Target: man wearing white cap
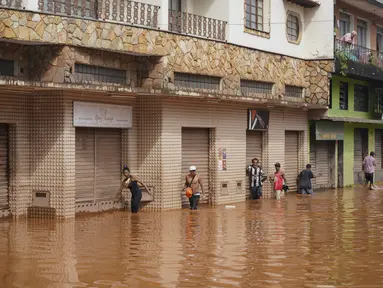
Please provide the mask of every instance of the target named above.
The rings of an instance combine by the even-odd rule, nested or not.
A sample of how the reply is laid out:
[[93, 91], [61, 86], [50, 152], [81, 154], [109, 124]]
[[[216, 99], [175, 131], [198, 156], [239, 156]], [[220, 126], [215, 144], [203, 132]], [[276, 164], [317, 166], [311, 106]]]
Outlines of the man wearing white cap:
[[190, 210], [197, 210], [198, 205], [201, 193], [201, 191], [204, 196], [204, 191], [202, 181], [201, 179], [196, 173], [197, 168], [194, 166], [190, 166], [189, 170], [189, 174], [185, 177], [185, 185], [184, 189], [185, 189], [189, 186], [192, 190], [193, 195], [190, 199], [189, 197], [190, 206]]

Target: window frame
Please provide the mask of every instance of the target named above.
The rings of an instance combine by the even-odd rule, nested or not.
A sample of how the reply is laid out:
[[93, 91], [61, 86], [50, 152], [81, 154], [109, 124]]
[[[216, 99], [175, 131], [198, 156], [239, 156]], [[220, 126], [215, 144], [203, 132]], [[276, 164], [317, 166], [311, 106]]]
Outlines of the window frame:
[[[365, 85], [355, 84], [354, 87], [354, 111], [357, 112], [361, 112], [368, 113], [370, 110], [370, 98], [369, 100], [370, 94], [369, 87]], [[356, 92], [358, 92], [356, 88], [358, 87], [363, 87], [363, 89], [366, 89], [367, 93], [366, 97], [365, 98], [365, 107], [362, 107], [361, 109], [360, 103], [361, 98], [358, 98], [361, 96]], [[366, 108], [367, 109], [362, 109], [362, 108]], [[356, 96], [358, 95], [358, 97]]]
[[[285, 96], [291, 98], [299, 99], [303, 99], [304, 97], [304, 87], [293, 85], [285, 85]], [[290, 88], [293, 89], [299, 89], [299, 95], [298, 97], [298, 92], [290, 92], [286, 91]], [[290, 93], [290, 95], [287, 94]], [[295, 96], [292, 95], [295, 94]]]
[[[265, 0], [244, 0], [244, 24], [245, 28], [255, 31], [265, 32], [265, 23], [264, 19], [265, 15], [264, 10], [265, 12]], [[252, 7], [256, 10], [255, 11], [254, 13], [250, 12]], [[251, 20], [252, 16], [256, 16], [254, 21]], [[263, 10], [261, 11], [261, 15], [258, 14], [259, 9]], [[251, 1], [255, 1], [255, 5], [252, 5]], [[261, 9], [260, 7], [258, 2], [261, 2]], [[249, 13], [247, 9], [249, 7], [250, 11]], [[254, 23], [255, 28], [251, 26]], [[250, 20], [248, 20], [248, 19], [248, 14], [250, 18]], [[261, 21], [259, 21], [259, 16], [261, 19]]]
[[[202, 74], [198, 74], [179, 72], [174, 72], [174, 85], [176, 88], [183, 89], [201, 90], [214, 91], [222, 91], [222, 79], [221, 77]], [[212, 86], [215, 85], [217, 89], [207, 86]], [[196, 81], [200, 79], [202, 81]], [[195, 87], [200, 86], [202, 87]]]
[[[352, 23], [352, 15], [342, 11], [340, 11], [339, 14], [339, 33], [340, 37], [342, 37], [347, 33], [351, 33], [353, 29], [351, 31]], [[348, 23], [348, 27], [345, 28], [345, 31], [342, 32], [341, 25], [342, 21], [344, 23]], [[347, 15], [348, 19], [347, 18], [348, 22], [343, 18], [342, 19], [342, 15]]]
[[[370, 48], [369, 34], [370, 29], [369, 28], [369, 21], [361, 18], [357, 18], [356, 22], [357, 30], [357, 45], [362, 47], [369, 48]], [[362, 39], [365, 41], [365, 45], [364, 43], [360, 43], [363, 41], [358, 41], [361, 39], [362, 33], [360, 33], [359, 28], [360, 27], [366, 29], [365, 38], [366, 39]], [[359, 25], [359, 22], [363, 22], [367, 25], [364, 27], [363, 25]]]
[[[301, 17], [299, 13], [292, 11], [288, 11], [286, 15], [285, 32], [287, 41], [290, 43], [298, 45], [299, 44], [300, 44], [302, 37], [302, 33], [303, 29], [302, 24]], [[289, 17], [295, 17], [297, 21], [297, 32], [296, 39], [291, 39], [290, 36], [293, 36], [288, 32], [293, 28], [288, 26], [291, 21], [289, 21]]]
[[[349, 108], [349, 84], [348, 82], [340, 81], [339, 84], [339, 109], [345, 111], [347, 111]], [[341, 95], [342, 90], [345, 92], [346, 92], [344, 97], [344, 105], [342, 109], [341, 102]], [[347, 88], [345, 89], [341, 89], [343, 88]]]
[[273, 93], [273, 88], [275, 83], [263, 81], [244, 79], [240, 79], [240, 90], [242, 94], [247, 95], [261, 94], [266, 95], [272, 95]]

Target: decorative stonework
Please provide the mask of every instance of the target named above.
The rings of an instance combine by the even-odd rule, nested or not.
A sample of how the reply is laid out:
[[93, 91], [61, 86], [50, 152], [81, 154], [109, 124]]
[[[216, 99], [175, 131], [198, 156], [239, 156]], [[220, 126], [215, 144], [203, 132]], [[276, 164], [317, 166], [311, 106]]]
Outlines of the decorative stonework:
[[[223, 78], [221, 95], [234, 95], [239, 97], [243, 96], [240, 91], [240, 79], [258, 80], [275, 83], [275, 92], [272, 99], [284, 100], [284, 85], [291, 85], [305, 87], [305, 99], [300, 102], [315, 104], [327, 105], [329, 92], [328, 74], [333, 71], [333, 62], [329, 60], [307, 61], [245, 48], [232, 45], [154, 30], [150, 30], [117, 24], [49, 15], [0, 9], [0, 37], [15, 41], [30, 41], [55, 45], [65, 45], [141, 55], [152, 55], [163, 56], [160, 62], [145, 64], [148, 74], [139, 86], [154, 88], [163, 88], [167, 91], [180, 91], [173, 85], [173, 78], [174, 72], [182, 72], [218, 76]], [[57, 66], [61, 60], [64, 67], [55, 67], [56, 59], [49, 63], [52, 70], [44, 80], [56, 82], [70, 82], [71, 77], [68, 73], [70, 62], [78, 56], [71, 55], [73, 48], [66, 47], [61, 50], [61, 54], [57, 55]], [[91, 62], [98, 52], [88, 50], [81, 58]], [[113, 65], [112, 57], [107, 58], [107, 65]], [[40, 47], [43, 51], [52, 47]], [[249, 98], [260, 98], [258, 94]]]

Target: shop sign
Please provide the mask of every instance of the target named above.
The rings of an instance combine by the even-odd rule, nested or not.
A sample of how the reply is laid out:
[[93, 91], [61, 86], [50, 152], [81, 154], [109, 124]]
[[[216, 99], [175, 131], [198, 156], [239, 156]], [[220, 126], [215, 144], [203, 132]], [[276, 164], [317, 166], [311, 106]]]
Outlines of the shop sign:
[[317, 121], [316, 124], [316, 140], [344, 140], [344, 126], [342, 122], [322, 121]]
[[269, 125], [269, 111], [267, 110], [257, 110], [249, 109], [248, 112], [248, 130], [267, 130]]
[[81, 102], [73, 101], [73, 125], [76, 127], [84, 127], [107, 128], [132, 128], [132, 107], [123, 105], [114, 105], [98, 103], [88, 102]]

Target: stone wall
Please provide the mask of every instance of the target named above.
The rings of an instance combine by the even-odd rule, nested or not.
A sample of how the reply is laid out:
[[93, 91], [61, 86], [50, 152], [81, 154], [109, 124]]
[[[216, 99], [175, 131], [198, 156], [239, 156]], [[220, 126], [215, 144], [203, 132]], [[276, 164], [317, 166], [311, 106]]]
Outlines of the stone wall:
[[[245, 79], [263, 81], [275, 83], [272, 98], [277, 99], [284, 99], [285, 85], [293, 85], [305, 88], [305, 102], [314, 104], [327, 105], [329, 92], [328, 74], [333, 71], [333, 60], [307, 61], [245, 48], [229, 44], [169, 33], [162, 31], [139, 28], [117, 24], [49, 15], [0, 9], [0, 37], [14, 41], [30, 41], [55, 45], [65, 45], [98, 49], [98, 52], [83, 52], [87, 55], [92, 54], [95, 58], [90, 58], [77, 54], [82, 60], [87, 59], [91, 62], [100, 54], [107, 55], [101, 49], [121, 53], [129, 53], [144, 56], [162, 56], [161, 60], [147, 64], [148, 74], [140, 86], [178, 91], [174, 85], [174, 72], [183, 72], [223, 77], [221, 94], [243, 96], [240, 91], [240, 80]], [[65, 60], [66, 66], [63, 72], [50, 62], [51, 68], [56, 71], [41, 79], [49, 81], [60, 81], [64, 76], [65, 82], [68, 78], [67, 59], [77, 59], [70, 53], [74, 48], [67, 47], [60, 50], [64, 53], [56, 58]], [[108, 57], [98, 57], [99, 61], [93, 61], [105, 65], [115, 65], [113, 59], [119, 57], [128, 59], [134, 57], [113, 53]], [[76, 48], [74, 51], [89, 51]], [[121, 63], [120, 67], [125, 67], [129, 60], [125, 64]], [[145, 60], [146, 57], [134, 56]], [[41, 47], [43, 51], [50, 47]]]

